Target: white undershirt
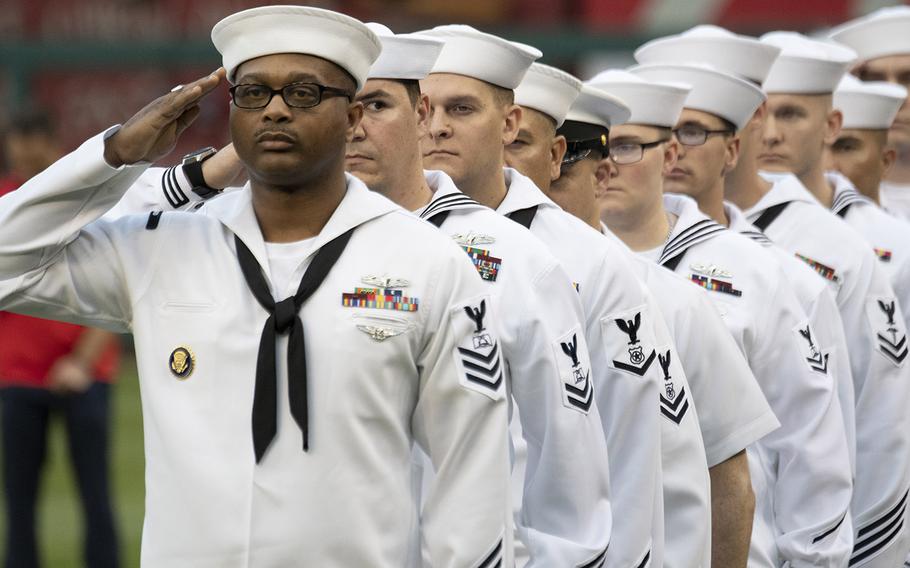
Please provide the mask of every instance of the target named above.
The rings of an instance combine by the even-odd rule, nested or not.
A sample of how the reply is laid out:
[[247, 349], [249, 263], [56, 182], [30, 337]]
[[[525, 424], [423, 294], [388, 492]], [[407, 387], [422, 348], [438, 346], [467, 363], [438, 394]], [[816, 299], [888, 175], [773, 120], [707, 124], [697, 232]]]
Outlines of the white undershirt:
[[288, 243], [265, 243], [271, 277], [272, 291], [275, 301], [280, 301], [296, 293], [301, 278], [306, 267], [300, 265], [309, 253], [316, 237]]

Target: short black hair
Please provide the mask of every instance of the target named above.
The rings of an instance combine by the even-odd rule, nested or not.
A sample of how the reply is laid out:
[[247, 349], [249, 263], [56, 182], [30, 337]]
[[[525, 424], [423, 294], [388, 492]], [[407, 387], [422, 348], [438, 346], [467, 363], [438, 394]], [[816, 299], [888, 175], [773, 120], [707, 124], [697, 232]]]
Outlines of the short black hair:
[[50, 112], [45, 109], [34, 107], [28, 107], [14, 112], [10, 117], [5, 130], [7, 134], [31, 135], [36, 134], [54, 135], [55, 131], [54, 120]]
[[421, 91], [419, 81], [410, 79], [402, 79], [398, 80], [404, 87], [412, 106], [416, 107], [421, 97]]

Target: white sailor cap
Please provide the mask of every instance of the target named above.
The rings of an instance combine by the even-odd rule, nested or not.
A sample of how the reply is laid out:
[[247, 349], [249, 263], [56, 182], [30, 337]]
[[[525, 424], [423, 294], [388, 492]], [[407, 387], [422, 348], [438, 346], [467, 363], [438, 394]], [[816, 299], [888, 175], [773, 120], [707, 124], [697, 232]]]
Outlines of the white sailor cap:
[[833, 93], [839, 82], [856, 58], [856, 52], [842, 45], [829, 41], [812, 39], [796, 32], [769, 32], [759, 39], [764, 43], [780, 47], [782, 52], [773, 65], [763, 85], [765, 93], [810, 94], [824, 94]]
[[698, 25], [680, 34], [656, 39], [644, 44], [635, 51], [634, 55], [637, 62], [641, 64], [662, 63], [684, 64], [689, 63], [706, 63], [723, 72], [740, 76], [760, 85], [764, 82], [775, 60], [781, 52], [780, 48], [760, 41], [756, 38], [733, 33], [723, 28], [712, 25]]
[[515, 90], [515, 103], [538, 111], [552, 118], [556, 123], [557, 129], [564, 122], [566, 114], [579, 95], [582, 87], [582, 81], [571, 75], [556, 68], [534, 62], [530, 67], [519, 86]]
[[621, 99], [631, 111], [626, 123], [667, 127], [675, 127], [691, 87], [684, 85], [652, 81], [623, 70], [608, 70], [600, 73], [585, 83]]
[[296, 53], [316, 56], [332, 62], [346, 71], [354, 78], [358, 90], [363, 86], [370, 68], [382, 49], [379, 39], [363, 22], [343, 14], [318, 8], [295, 6], [263, 6], [242, 11], [224, 18], [213, 27], [211, 35], [213, 43], [222, 56], [228, 79], [233, 81], [236, 69], [242, 62], [268, 55], [287, 53]]
[[584, 84], [580, 93], [572, 105], [566, 116], [566, 120], [597, 125], [609, 129], [613, 126], [621, 124], [627, 121], [631, 115], [631, 111], [628, 105], [621, 98], [589, 84]]
[[843, 112], [843, 129], [867, 129], [886, 130], [890, 128], [899, 110], [907, 96], [907, 89], [895, 84], [884, 82], [863, 82], [851, 75], [845, 75], [834, 94], [833, 99], [833, 107]]
[[388, 27], [378, 23], [367, 23], [367, 27], [379, 37], [382, 45], [382, 51], [379, 57], [369, 70], [368, 79], [420, 80], [425, 78], [430, 72], [441, 51], [444, 44], [441, 40], [409, 34], [394, 34]]
[[712, 114], [727, 120], [735, 125], [737, 130], [743, 129], [766, 97], [760, 88], [749, 82], [734, 75], [722, 72], [706, 64], [661, 64], [639, 65], [628, 70], [632, 73], [649, 80], [670, 83], [686, 84], [691, 87], [684, 106], [688, 108]]
[[837, 27], [830, 32], [830, 38], [855, 50], [862, 61], [891, 55], [910, 54], [910, 6], [901, 5], [879, 9], [865, 16], [848, 22]]
[[449, 73], [467, 76], [507, 89], [514, 89], [518, 87], [531, 64], [542, 56], [542, 51], [527, 45], [509, 41], [466, 25], [446, 25], [419, 32], [418, 35], [432, 37], [446, 42], [441, 53], [436, 61], [431, 73]]

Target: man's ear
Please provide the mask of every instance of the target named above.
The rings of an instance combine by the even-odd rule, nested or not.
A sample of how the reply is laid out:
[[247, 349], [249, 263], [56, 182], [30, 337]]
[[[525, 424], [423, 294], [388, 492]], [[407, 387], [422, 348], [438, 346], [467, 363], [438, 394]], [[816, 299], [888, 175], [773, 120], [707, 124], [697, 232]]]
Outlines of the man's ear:
[[550, 150], [550, 172], [551, 182], [559, 179], [561, 172], [561, 164], [567, 149], [567, 141], [564, 135], [557, 135], [553, 140]]
[[429, 131], [429, 99], [428, 95], [421, 93], [416, 105], [417, 127], [418, 139], [420, 139], [427, 135]]
[[734, 170], [738, 162], [740, 151], [740, 142], [741, 140], [739, 135], [734, 135], [727, 140], [725, 150], [725, 161], [723, 170], [721, 174], [722, 177], [731, 171]]
[[665, 145], [663, 155], [664, 158], [662, 175], [665, 176], [669, 175], [676, 166], [678, 157], [678, 142], [672, 137]]
[[519, 133], [522, 116], [522, 108], [518, 105], [513, 104], [508, 107], [505, 118], [502, 136], [502, 142], [503, 146], [508, 145], [515, 141]]
[[346, 141], [349, 143], [353, 141], [355, 133], [355, 131], [359, 125], [363, 117], [364, 107], [362, 103], [358, 101], [355, 101], [349, 104], [347, 112], [347, 118], [348, 124], [346, 132]]
[[832, 109], [828, 113], [826, 121], [826, 128], [824, 142], [826, 146], [829, 146], [835, 142], [839, 136], [842, 129], [843, 121], [843, 115], [841, 111], [836, 109]]
[[886, 177], [891, 168], [895, 162], [897, 158], [897, 150], [892, 146], [888, 146], [890, 147], [886, 147], [882, 153], [882, 178]]

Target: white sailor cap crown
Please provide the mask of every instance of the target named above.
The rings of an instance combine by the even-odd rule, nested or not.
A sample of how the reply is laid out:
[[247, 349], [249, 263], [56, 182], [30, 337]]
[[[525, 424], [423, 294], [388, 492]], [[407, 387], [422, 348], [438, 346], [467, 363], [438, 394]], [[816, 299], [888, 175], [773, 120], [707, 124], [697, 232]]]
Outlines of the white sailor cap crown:
[[370, 69], [367, 79], [422, 80], [430, 73], [444, 45], [443, 41], [436, 39], [409, 34], [395, 34], [387, 27], [381, 24], [372, 22], [365, 25], [378, 36], [382, 45], [382, 51], [376, 61]]
[[556, 68], [534, 62], [530, 67], [520, 84], [515, 90], [515, 103], [538, 111], [552, 118], [556, 123], [557, 127], [561, 126], [569, 109], [578, 97], [582, 87], [582, 81], [571, 75]]
[[698, 25], [680, 34], [656, 39], [646, 43], [637, 49], [634, 55], [637, 62], [641, 64], [662, 63], [682, 64], [691, 63], [706, 63], [723, 72], [740, 76], [760, 85], [766, 78], [775, 60], [781, 52], [779, 47], [762, 42], [755, 38], [733, 33], [723, 28], [712, 25]]
[[833, 40], [845, 45], [856, 51], [860, 60], [864, 61], [885, 56], [903, 54], [910, 54], [910, 7], [905, 5], [882, 8], [860, 18], [855, 19], [833, 29], [828, 36]]
[[732, 74], [722, 72], [705, 64], [667, 64], [660, 63], [637, 66], [629, 69], [631, 73], [649, 80], [668, 83], [678, 83], [687, 85], [691, 88], [686, 99], [684, 107], [716, 115], [734, 124], [737, 130], [743, 129], [761, 104], [766, 98], [762, 90], [753, 84]]
[[684, 107], [690, 88], [686, 85], [652, 81], [624, 70], [608, 70], [600, 73], [585, 83], [616, 97], [627, 105], [631, 114], [625, 123], [674, 128]]
[[589, 84], [584, 84], [579, 95], [572, 105], [566, 116], [566, 120], [597, 125], [608, 129], [627, 121], [631, 115], [631, 111], [628, 105], [619, 97]]
[[509, 41], [466, 25], [446, 25], [419, 32], [418, 35], [439, 39], [446, 42], [431, 72], [436, 73], [449, 73], [467, 76], [507, 89], [514, 89], [518, 87], [531, 64], [542, 56], [542, 51], [527, 45]]
[[851, 75], [845, 75], [834, 94], [833, 99], [833, 106], [843, 113], [843, 129], [865, 129], [886, 130], [890, 128], [899, 110], [907, 96], [907, 89], [895, 84], [884, 82], [863, 82]]
[[316, 56], [332, 62], [346, 71], [354, 78], [358, 90], [364, 85], [370, 67], [379, 55], [381, 48], [379, 38], [363, 23], [356, 19], [340, 13], [317, 8], [297, 6], [263, 6], [242, 11], [231, 15], [218, 22], [212, 29], [211, 36], [216, 49], [221, 53], [228, 79], [233, 81], [236, 68], [245, 61], [268, 55], [287, 53], [296, 53]]
[[809, 94], [822, 94], [833, 93], [839, 82], [856, 58], [856, 53], [851, 49], [831, 41], [813, 39], [794, 32], [769, 32], [759, 39], [764, 43], [780, 47], [782, 52], [772, 66], [763, 86], [766, 93]]

